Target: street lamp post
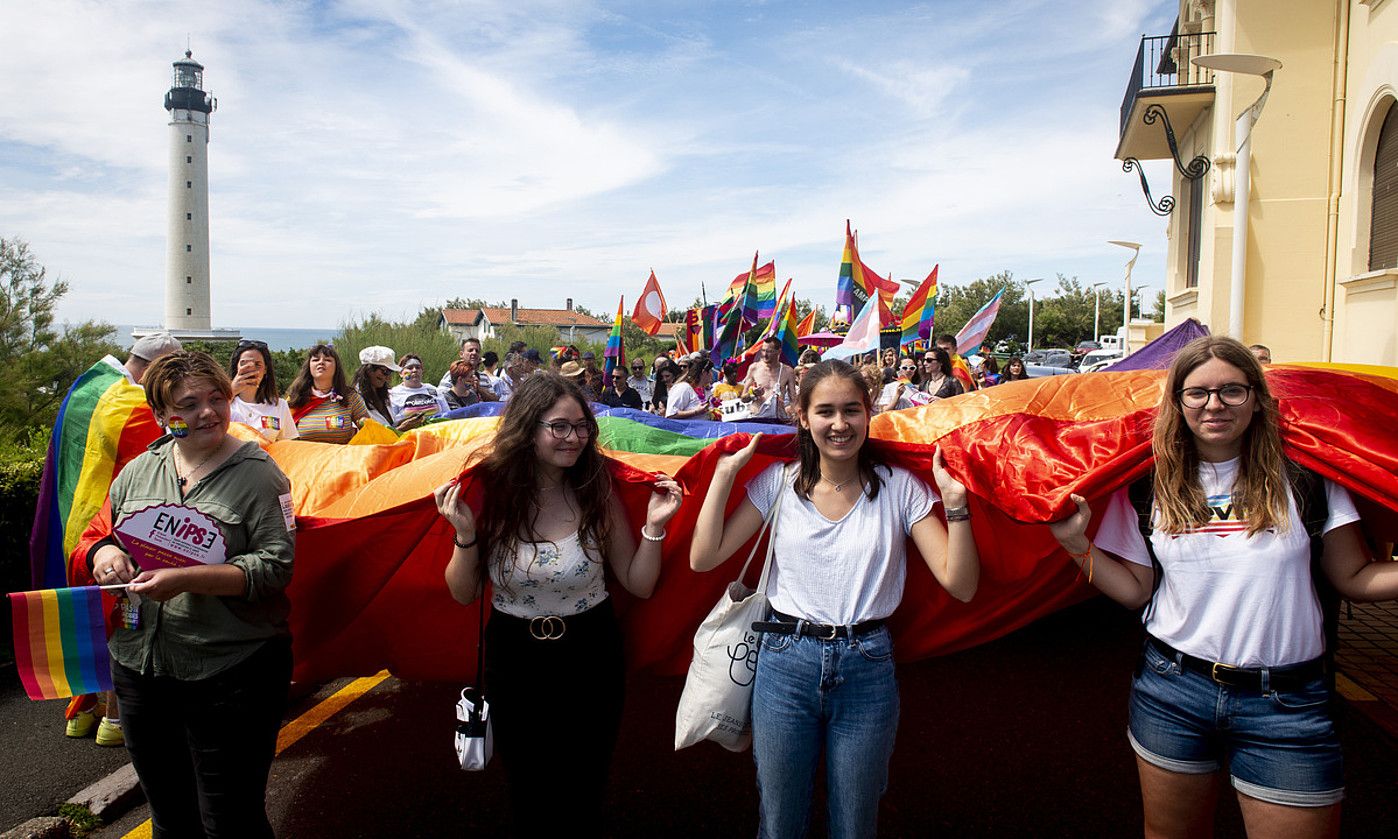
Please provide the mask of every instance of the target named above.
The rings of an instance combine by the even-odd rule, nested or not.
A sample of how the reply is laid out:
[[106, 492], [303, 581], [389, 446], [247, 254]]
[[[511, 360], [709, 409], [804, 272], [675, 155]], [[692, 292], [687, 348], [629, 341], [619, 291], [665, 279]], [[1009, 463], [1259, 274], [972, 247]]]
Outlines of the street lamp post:
[[1034, 326], [1034, 294], [1032, 286], [1037, 282], [1041, 282], [1044, 278], [1037, 278], [1024, 281], [1029, 293], [1029, 310], [1028, 329], [1027, 346], [1026, 353], [1032, 352], [1033, 348]]
[[1148, 284], [1140, 284], [1133, 291], [1140, 296], [1140, 302], [1138, 308], [1140, 318], [1144, 320], [1145, 291], [1149, 286]]
[[1237, 146], [1235, 176], [1233, 247], [1230, 289], [1229, 334], [1237, 340], [1243, 340], [1246, 275], [1246, 259], [1250, 190], [1250, 134], [1271, 91], [1274, 72], [1283, 65], [1279, 60], [1264, 56], [1245, 54], [1213, 54], [1190, 59], [1197, 66], [1221, 72], [1260, 76], [1266, 81], [1261, 95], [1238, 115], [1235, 124]]
[[1129, 355], [1131, 295], [1131, 276], [1134, 265], [1139, 254], [1140, 243], [1122, 240], [1110, 240], [1109, 244], [1131, 249], [1133, 254], [1130, 260], [1125, 264], [1124, 281], [1124, 296], [1123, 333], [1121, 343], [1122, 357]]
[[1107, 284], [1104, 280], [1093, 284], [1094, 298], [1094, 329], [1092, 339], [1095, 342], [1100, 342], [1100, 287]]

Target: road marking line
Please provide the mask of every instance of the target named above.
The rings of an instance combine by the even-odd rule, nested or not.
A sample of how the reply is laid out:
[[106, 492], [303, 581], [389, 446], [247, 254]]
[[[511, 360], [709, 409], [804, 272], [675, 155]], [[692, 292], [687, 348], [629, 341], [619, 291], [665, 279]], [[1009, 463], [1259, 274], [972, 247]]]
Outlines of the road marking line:
[[[322, 701], [280, 729], [276, 746], [276, 755], [280, 754], [351, 703], [371, 690], [389, 677], [388, 671], [384, 670], [372, 676], [358, 678]], [[123, 839], [151, 839], [153, 832], [152, 822], [148, 819], [124, 835]]]
[[1345, 698], [1351, 701], [1376, 701], [1378, 697], [1341, 673], [1336, 673], [1336, 690]]

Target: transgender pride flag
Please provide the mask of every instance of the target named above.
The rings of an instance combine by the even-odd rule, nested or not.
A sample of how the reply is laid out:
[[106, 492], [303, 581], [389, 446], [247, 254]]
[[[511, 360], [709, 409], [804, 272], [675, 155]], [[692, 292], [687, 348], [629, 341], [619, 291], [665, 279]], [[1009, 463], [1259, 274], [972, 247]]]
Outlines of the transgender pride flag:
[[1004, 289], [1003, 286], [966, 324], [956, 336], [957, 352], [964, 357], [979, 353], [986, 336], [997, 316]]

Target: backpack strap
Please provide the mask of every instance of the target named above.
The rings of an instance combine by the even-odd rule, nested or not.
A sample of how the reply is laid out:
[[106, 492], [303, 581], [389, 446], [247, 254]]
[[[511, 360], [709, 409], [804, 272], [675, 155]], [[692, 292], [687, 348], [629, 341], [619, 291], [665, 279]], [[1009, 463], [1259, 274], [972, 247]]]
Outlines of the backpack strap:
[[1151, 540], [1153, 528], [1152, 521], [1154, 497], [1153, 481], [1155, 472], [1152, 470], [1128, 486], [1128, 497], [1137, 515], [1139, 529], [1144, 541], [1154, 574], [1151, 595], [1142, 616], [1143, 623], [1152, 614], [1155, 601], [1155, 596], [1161, 585], [1163, 577], [1163, 568], [1156, 555]]
[[1288, 459], [1287, 464], [1288, 479], [1298, 511], [1309, 540], [1311, 561], [1310, 570], [1313, 584], [1322, 613], [1325, 677], [1333, 701], [1335, 695], [1335, 656], [1339, 641], [1338, 630], [1342, 599], [1325, 574], [1323, 563], [1324, 546], [1323, 529], [1328, 516], [1328, 502], [1324, 478], [1317, 473]]

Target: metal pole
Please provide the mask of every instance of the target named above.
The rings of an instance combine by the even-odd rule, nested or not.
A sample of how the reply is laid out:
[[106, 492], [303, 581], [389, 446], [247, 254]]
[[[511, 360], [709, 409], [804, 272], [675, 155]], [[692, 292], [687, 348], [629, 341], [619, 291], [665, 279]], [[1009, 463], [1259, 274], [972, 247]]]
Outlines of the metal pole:
[[1254, 107], [1243, 110], [1236, 121], [1237, 136], [1242, 137], [1236, 158], [1231, 280], [1230, 284], [1229, 335], [1239, 341], [1243, 341], [1250, 187], [1250, 134], [1254, 119]]
[[1028, 287], [1029, 295], [1029, 307], [1028, 330], [1027, 348], [1026, 352], [1032, 352], [1033, 348], [1034, 320], [1034, 295], [1031, 283]]
[[1100, 340], [1100, 284], [1094, 286], [1094, 331], [1091, 339], [1096, 342]]

